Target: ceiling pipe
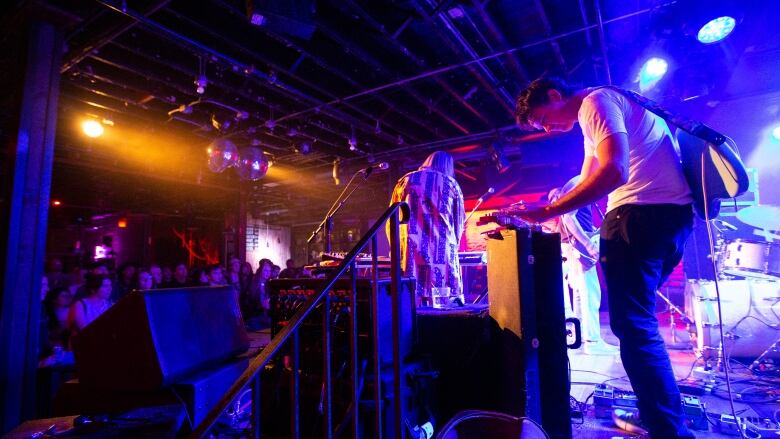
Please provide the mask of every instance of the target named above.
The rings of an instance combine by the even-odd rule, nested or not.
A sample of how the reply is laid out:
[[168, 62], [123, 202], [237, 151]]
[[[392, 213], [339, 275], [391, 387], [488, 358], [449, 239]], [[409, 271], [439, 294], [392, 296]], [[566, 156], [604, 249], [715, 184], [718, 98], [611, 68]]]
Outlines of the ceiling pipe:
[[[505, 109], [510, 117], [513, 113], [514, 98], [500, 85], [499, 81], [491, 71], [482, 63], [478, 62], [476, 66], [480, 72], [473, 72], [478, 81], [483, 84], [485, 88]], [[478, 58], [479, 54], [474, 50], [446, 13], [440, 11], [435, 14], [460, 46], [462, 52], [464, 50], [468, 58], [473, 59]], [[435, 3], [431, 0], [425, 0], [426, 4], [430, 7], [436, 8]], [[421, 13], [425, 12], [420, 10]]]
[[281, 90], [297, 101], [307, 101], [317, 106], [322, 106], [324, 111], [331, 111], [337, 119], [343, 119], [368, 132], [373, 132], [373, 126], [366, 124], [347, 114], [330, 106], [325, 106], [323, 102], [277, 79], [272, 81], [269, 76], [227, 55], [221, 53], [201, 43], [176, 32], [127, 8], [120, 8], [104, 0], [96, 0], [102, 5], [123, 15], [130, 17], [145, 26], [180, 43], [202, 52], [231, 66], [238, 67], [241, 71], [250, 72], [249, 76], [260, 80], [265, 84], [273, 84], [275, 89]]
[[[140, 72], [135, 68], [128, 67], [123, 65], [91, 54], [90, 58], [106, 64], [118, 69], [123, 70], [147, 79], [151, 79], [157, 82], [177, 90], [183, 95], [187, 97], [191, 97], [192, 93], [191, 89], [186, 89], [174, 83], [157, 78], [152, 72]], [[128, 47], [116, 42], [110, 44], [151, 61], [162, 65], [176, 71], [185, 76], [192, 76], [192, 72], [186, 71], [181, 67], [161, 60], [153, 57], [147, 53]], [[319, 140], [323, 144], [328, 145], [335, 151], [343, 152], [343, 147], [332, 142], [321, 136], [311, 136], [302, 132], [298, 134], [307, 138], [311, 141]], [[249, 101], [256, 102], [255, 97], [249, 96], [239, 90], [227, 90]], [[271, 132], [262, 132], [262, 134], [288, 142], [291, 140], [276, 135]], [[281, 129], [287, 130], [290, 128], [282, 125], [276, 125]], [[221, 87], [221, 83], [215, 83], [211, 87]], [[339, 132], [339, 140], [344, 136]], [[334, 151], [330, 154], [338, 155]], [[317, 128], [322, 130], [322, 126]]]
[[598, 30], [599, 37], [603, 61], [604, 63], [607, 80], [607, 85], [612, 85], [612, 80], [609, 61], [608, 59], [606, 42], [605, 40], [604, 23], [602, 20], [601, 8], [600, 5], [600, 0], [594, 0]]
[[[501, 50], [505, 50], [510, 47], [504, 35], [498, 28], [493, 19], [487, 14], [483, 5], [479, 0], [473, 0], [472, 3], [480, 18], [487, 28], [490, 34], [498, 43]], [[517, 57], [515, 52], [506, 57], [522, 84], [526, 84], [530, 82], [530, 78], [528, 72]], [[470, 24], [476, 29], [476, 25], [468, 13], [464, 16], [469, 20]]]
[[[596, 29], [598, 25], [589, 25], [573, 30], [564, 32], [529, 43], [503, 50], [471, 60], [466, 61], [435, 69], [389, 83], [378, 86], [314, 107], [285, 116], [285, 118], [298, 117], [304, 114], [320, 110], [325, 107], [338, 104], [351, 100], [383, 91], [442, 74], [480, 62], [504, 56], [525, 49], [548, 43], [577, 34], [581, 32]], [[673, 4], [677, 3], [676, 0], [651, 8], [647, 8], [610, 19], [604, 20], [602, 24], [609, 24], [642, 15]]]
[[[94, 43], [88, 43], [72, 56], [68, 56], [64, 61], [60, 69], [60, 73], [65, 73], [74, 66], [91, 54], [99, 50], [111, 41], [129, 30], [135, 26], [138, 21], [134, 21], [106, 35], [102, 36]], [[142, 16], [148, 17], [169, 4], [172, 0], [164, 0], [149, 8]], [[93, 21], [89, 19], [77, 29], [69, 34], [65, 41], [70, 41], [74, 36], [83, 31], [85, 27]]]
[[[377, 70], [387, 71], [386, 67], [379, 62], [376, 58], [351, 42], [343, 38], [337, 33], [322, 23], [318, 23], [318, 26], [323, 33], [340, 45], [348, 47], [351, 52], [356, 54], [363, 61], [368, 63]], [[468, 128], [437, 107], [432, 105], [422, 96], [411, 88], [403, 87], [404, 91], [408, 92], [418, 103], [436, 114], [462, 133], [466, 134], [471, 131]], [[437, 83], [460, 102], [473, 114], [487, 124], [488, 119], [466, 101], [455, 91], [447, 84], [437, 79]], [[285, 116], [286, 119], [291, 116]]]
[[[358, 89], [362, 88], [363, 86], [348, 76], [340, 67], [332, 65], [321, 58], [303, 48], [294, 41], [268, 29], [263, 29], [266, 35], [284, 45], [297, 51], [300, 55], [292, 67], [285, 73], [331, 99], [336, 98], [332, 93], [294, 74], [293, 73], [304, 58], [307, 58], [322, 68], [326, 70], [338, 73], [339, 76], [350, 85]], [[375, 97], [381, 102], [388, 106], [389, 108], [402, 116], [410, 122], [423, 129], [431, 134], [436, 134], [428, 125], [420, 122], [420, 116], [410, 114], [406, 111], [402, 110], [393, 102], [382, 95]], [[246, 21], [244, 13], [235, 10], [231, 5], [227, 4], [223, 1], [217, 1], [218, 4], [224, 8], [230, 13]], [[413, 142], [419, 141], [416, 137], [411, 135], [407, 132], [398, 128], [395, 124], [384, 123], [390, 128]], [[360, 112], [365, 111], [346, 103], [348, 107]], [[377, 120], [383, 119], [375, 115], [369, 116]], [[275, 67], [280, 71], [285, 71], [280, 67]], [[270, 64], [268, 60], [263, 60], [266, 64]]]
[[[595, 77], [598, 78], [598, 74], [595, 63], [593, 62], [594, 52], [593, 46], [593, 42], [590, 31], [585, 31], [585, 35], [590, 59], [590, 63], [593, 69]], [[580, 12], [584, 26], [589, 26], [589, 20], [587, 15], [587, 11], [584, 0], [578, 0]]]
[[[428, 67], [427, 62], [417, 56], [408, 48], [399, 42], [397, 38], [400, 33], [411, 21], [411, 17], [391, 35], [382, 24], [378, 22], [363, 9], [353, 1], [349, 0], [348, 4], [352, 11], [353, 11], [376, 30], [384, 36], [386, 41], [390, 46], [401, 54], [410, 59], [417, 67], [427, 69]], [[432, 79], [460, 104], [484, 123], [490, 124], [490, 120], [461, 96], [461, 94], [442, 78], [434, 78]], [[337, 5], [342, 6], [341, 1]], [[404, 90], [413, 90], [410, 88]]]
[[[540, 17], [547, 36], [552, 35], [552, 28], [548, 17], [543, 5], [540, 0], [534, 0], [534, 4], [537, 11]], [[550, 42], [554, 53], [563, 71], [567, 70], [565, 61], [561, 52], [560, 46], [558, 44], [556, 39]]]
[[[315, 84], [292, 73], [287, 69], [270, 61], [261, 55], [211, 30], [205, 26], [175, 11], [169, 9], [169, 13], [178, 19], [186, 22], [199, 30], [220, 41], [224, 44], [230, 45], [236, 48], [244, 54], [250, 57], [258, 60], [272, 68], [275, 72], [282, 73], [310, 88], [326, 96], [330, 99], [335, 98], [333, 94]], [[361, 124], [362, 130], [368, 134], [381, 138], [388, 142], [393, 142], [395, 137], [387, 133], [376, 134], [374, 130], [363, 122], [356, 119], [349, 121], [353, 126], [357, 124]], [[399, 134], [406, 136], [408, 138], [416, 138], [405, 131], [389, 125], [387, 125]], [[363, 114], [364, 110], [356, 107], [351, 104], [345, 105], [358, 113]], [[234, 11], [227, 5], [223, 5], [230, 12]], [[291, 46], [286, 40], [283, 40], [284, 45]], [[246, 17], [242, 15], [243, 20], [246, 21]], [[375, 115], [369, 117], [376, 119]], [[409, 120], [415, 120], [410, 117]]]

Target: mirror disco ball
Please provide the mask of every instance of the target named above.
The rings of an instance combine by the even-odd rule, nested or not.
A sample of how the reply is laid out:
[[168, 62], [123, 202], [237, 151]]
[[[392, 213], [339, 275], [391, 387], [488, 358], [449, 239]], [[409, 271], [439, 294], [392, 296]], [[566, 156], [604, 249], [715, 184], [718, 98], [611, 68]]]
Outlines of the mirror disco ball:
[[268, 160], [263, 152], [259, 147], [244, 147], [240, 152], [240, 158], [238, 164], [237, 171], [241, 179], [255, 181], [260, 179], [265, 176], [269, 168], [269, 164]]
[[228, 139], [215, 139], [209, 146], [207, 150], [208, 156], [208, 167], [212, 172], [219, 173], [230, 167], [237, 165], [239, 161], [239, 152], [237, 147], [233, 142]]

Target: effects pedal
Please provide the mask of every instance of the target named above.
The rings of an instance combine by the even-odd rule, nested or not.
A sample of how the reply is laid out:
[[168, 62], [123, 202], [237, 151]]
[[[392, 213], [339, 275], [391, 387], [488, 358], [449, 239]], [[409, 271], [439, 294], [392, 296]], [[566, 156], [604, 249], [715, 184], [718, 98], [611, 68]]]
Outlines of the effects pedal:
[[596, 418], [608, 419], [612, 419], [612, 413], [615, 408], [619, 408], [628, 411], [638, 411], [637, 404], [637, 399], [634, 393], [630, 391], [626, 391], [609, 386], [605, 384], [599, 384], [594, 389], [594, 410]]
[[777, 437], [780, 432], [780, 424], [768, 418], [748, 417], [737, 417], [736, 423], [734, 416], [727, 414], [721, 414], [715, 423], [715, 430], [722, 434], [734, 436], [741, 436], [740, 429], [737, 423], [738, 422], [741, 427], [744, 431], [746, 437], [753, 438], [762, 438]]
[[697, 397], [688, 395], [682, 395], [682, 403], [683, 413], [687, 421], [688, 427], [695, 430], [707, 431], [709, 427], [706, 412], [706, 406]]

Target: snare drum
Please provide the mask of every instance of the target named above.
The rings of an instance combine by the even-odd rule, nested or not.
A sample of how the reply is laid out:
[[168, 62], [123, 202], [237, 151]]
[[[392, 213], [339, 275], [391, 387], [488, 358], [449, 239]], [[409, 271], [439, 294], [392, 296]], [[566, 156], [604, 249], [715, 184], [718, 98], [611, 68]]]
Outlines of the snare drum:
[[[780, 332], [768, 326], [779, 324], [777, 316], [780, 311], [780, 282], [752, 279], [719, 281], [721, 301], [723, 313], [723, 328], [725, 339], [725, 353], [731, 357], [755, 359], [780, 336]], [[688, 280], [685, 294], [687, 315], [695, 321], [695, 328], [691, 328], [692, 336], [695, 340], [697, 353], [706, 359], [717, 359], [720, 342], [720, 328], [715, 287], [713, 281], [701, 280]], [[778, 358], [778, 352], [774, 352], [769, 357]]]
[[758, 278], [774, 280], [780, 278], [780, 246], [772, 243], [736, 240], [726, 244], [725, 249], [722, 255], [722, 263], [723, 273], [737, 276]]

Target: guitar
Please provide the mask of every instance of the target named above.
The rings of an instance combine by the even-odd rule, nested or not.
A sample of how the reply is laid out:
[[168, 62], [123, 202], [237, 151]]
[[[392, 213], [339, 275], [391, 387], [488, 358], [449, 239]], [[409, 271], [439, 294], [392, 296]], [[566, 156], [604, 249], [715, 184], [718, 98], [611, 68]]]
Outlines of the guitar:
[[680, 129], [676, 133], [680, 148], [681, 160], [684, 174], [694, 196], [694, 210], [700, 218], [707, 220], [717, 217], [720, 209], [720, 200], [726, 198], [732, 198], [740, 195], [747, 191], [749, 186], [749, 180], [747, 172], [742, 162], [735, 152], [733, 142], [724, 136], [701, 124], [699, 133], [694, 135]]
[[[591, 256], [588, 251], [582, 243], [572, 236], [569, 239], [569, 243], [576, 254], [579, 262], [583, 267], [583, 271], [589, 270], [596, 265], [598, 261], [598, 257]], [[589, 240], [597, 246], [600, 238], [600, 232], [597, 230], [591, 233], [587, 233]]]
[[487, 215], [481, 216], [477, 222], [477, 226], [481, 226], [487, 224], [494, 223], [505, 227], [517, 229], [526, 229], [531, 227], [530, 224], [508, 210], [500, 210]]

